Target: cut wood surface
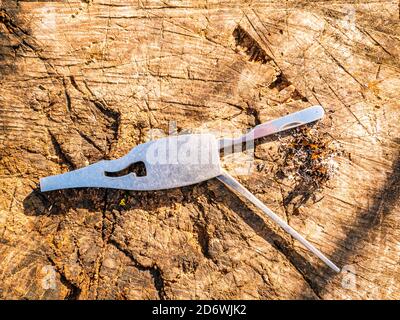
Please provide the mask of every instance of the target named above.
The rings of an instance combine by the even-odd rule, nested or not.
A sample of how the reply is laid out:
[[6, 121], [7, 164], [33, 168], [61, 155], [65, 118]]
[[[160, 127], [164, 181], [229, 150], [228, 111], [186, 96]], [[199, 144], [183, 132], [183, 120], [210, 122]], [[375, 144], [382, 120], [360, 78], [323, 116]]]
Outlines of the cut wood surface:
[[[0, 7], [0, 299], [235, 299], [400, 299], [400, 156], [399, 152], [400, 136], [400, 30], [398, 1], [172, 1], [141, 0], [23, 1], [2, 0]], [[322, 104], [326, 113], [324, 119], [311, 127], [256, 141], [249, 174], [235, 171], [235, 163], [225, 165], [255, 195], [343, 269], [339, 275], [333, 272], [273, 223], [257, 209], [230, 191], [215, 179], [196, 185], [173, 190], [149, 192], [97, 189], [75, 189], [42, 193], [38, 189], [38, 178], [68, 171], [104, 159], [116, 159], [157, 133], [166, 135], [172, 127], [179, 133], [209, 131], [221, 136], [244, 132], [255, 125], [315, 104]]]

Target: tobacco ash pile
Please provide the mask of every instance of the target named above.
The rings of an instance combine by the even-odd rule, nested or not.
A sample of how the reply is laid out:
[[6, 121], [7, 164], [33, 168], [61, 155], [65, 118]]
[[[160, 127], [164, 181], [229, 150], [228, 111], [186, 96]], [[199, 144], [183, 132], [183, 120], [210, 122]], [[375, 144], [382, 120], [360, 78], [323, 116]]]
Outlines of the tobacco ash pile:
[[330, 136], [310, 127], [303, 127], [295, 130], [289, 139], [282, 142], [278, 149], [280, 156], [277, 162], [278, 166], [276, 173], [276, 177], [280, 179], [287, 179], [294, 182], [294, 187], [284, 199], [284, 204], [287, 208], [291, 203], [294, 207], [293, 212], [296, 213], [299, 207], [311, 198], [316, 201], [315, 192], [319, 191], [332, 177], [338, 169], [338, 165], [334, 158], [341, 154], [339, 146]]

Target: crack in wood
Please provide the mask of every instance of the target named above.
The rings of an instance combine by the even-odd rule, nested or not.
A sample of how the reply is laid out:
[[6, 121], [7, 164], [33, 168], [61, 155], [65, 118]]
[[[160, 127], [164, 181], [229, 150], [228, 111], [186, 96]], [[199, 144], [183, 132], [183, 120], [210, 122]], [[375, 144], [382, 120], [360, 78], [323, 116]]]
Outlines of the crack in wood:
[[69, 155], [65, 152], [64, 151], [61, 144], [58, 141], [56, 137], [51, 131], [52, 130], [48, 130], [48, 132], [50, 136], [51, 142], [53, 146], [58, 157], [67, 165], [70, 170], [75, 169], [75, 165], [73, 162], [73, 161]]
[[60, 277], [60, 281], [64, 286], [68, 288], [69, 292], [68, 293], [64, 298], [64, 300], [79, 300], [82, 290], [74, 281], [69, 280], [65, 274], [62, 270], [52, 258], [48, 256], [47, 259], [48, 260], [50, 264], [59, 275]]
[[128, 249], [121, 246], [118, 242], [113, 239], [109, 239], [109, 244], [113, 245], [116, 249], [122, 253], [131, 260], [136, 268], [141, 271], [145, 271], [149, 272], [153, 279], [154, 286], [158, 294], [160, 300], [166, 300], [167, 298], [165, 287], [165, 282], [161, 271], [159, 267], [155, 263], [151, 266], [145, 266], [138, 262], [136, 258]]
[[264, 64], [272, 60], [271, 58], [251, 35], [239, 25], [234, 29], [233, 34], [235, 41], [237, 47], [243, 48], [244, 52], [248, 57], [250, 61], [254, 62], [258, 62]]

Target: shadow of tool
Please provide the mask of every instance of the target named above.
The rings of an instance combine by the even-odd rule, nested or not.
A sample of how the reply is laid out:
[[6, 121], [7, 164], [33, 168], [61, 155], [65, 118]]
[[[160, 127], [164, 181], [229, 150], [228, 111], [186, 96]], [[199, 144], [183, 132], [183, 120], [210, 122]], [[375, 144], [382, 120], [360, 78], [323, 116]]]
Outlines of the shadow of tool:
[[[121, 213], [128, 210], [145, 206], [147, 210], [155, 210], [174, 201], [177, 202], [181, 201], [181, 192], [177, 189], [172, 189], [161, 191], [133, 191], [112, 189], [94, 188], [87, 188], [65, 189], [46, 192], [41, 192], [37, 187], [24, 199], [23, 203], [25, 215], [32, 216], [52, 215], [54, 216], [63, 215], [72, 210], [81, 209], [85, 209], [91, 212], [103, 212], [106, 210], [117, 210]], [[121, 199], [127, 199], [131, 200], [121, 206]], [[191, 192], [192, 186], [185, 187], [186, 192]]]
[[63, 215], [73, 208], [76, 209], [82, 208], [87, 209], [93, 212], [101, 210], [104, 208], [104, 200], [106, 196], [106, 190], [94, 189], [68, 189], [42, 193], [39, 188], [35, 188], [24, 200], [23, 203], [24, 209], [24, 213], [29, 216], [56, 215]]

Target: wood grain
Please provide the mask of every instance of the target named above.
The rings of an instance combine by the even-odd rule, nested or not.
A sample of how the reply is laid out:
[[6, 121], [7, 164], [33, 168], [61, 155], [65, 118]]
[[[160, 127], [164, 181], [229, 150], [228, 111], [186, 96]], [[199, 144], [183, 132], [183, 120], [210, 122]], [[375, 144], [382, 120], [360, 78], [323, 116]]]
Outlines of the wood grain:
[[[400, 171], [399, 139], [400, 31], [398, 1], [211, 1], [96, 1], [2, 1], [0, 7], [0, 297], [4, 299], [210, 299], [400, 299], [399, 259], [400, 247], [399, 217]], [[81, 167], [99, 160], [119, 158], [137, 144], [145, 142], [156, 128], [165, 135], [173, 124], [179, 132], [213, 131], [218, 135], [242, 132], [259, 123], [314, 104], [322, 104], [328, 116], [314, 126], [324, 143], [332, 143], [338, 169], [328, 181], [313, 189], [304, 181], [280, 174], [286, 145], [291, 144], [292, 133], [259, 141], [255, 146], [251, 174], [237, 176], [241, 182], [344, 270], [335, 275], [254, 208], [213, 180], [194, 186], [160, 192], [133, 192], [91, 189], [61, 191], [42, 194], [37, 190], [38, 178]]]

